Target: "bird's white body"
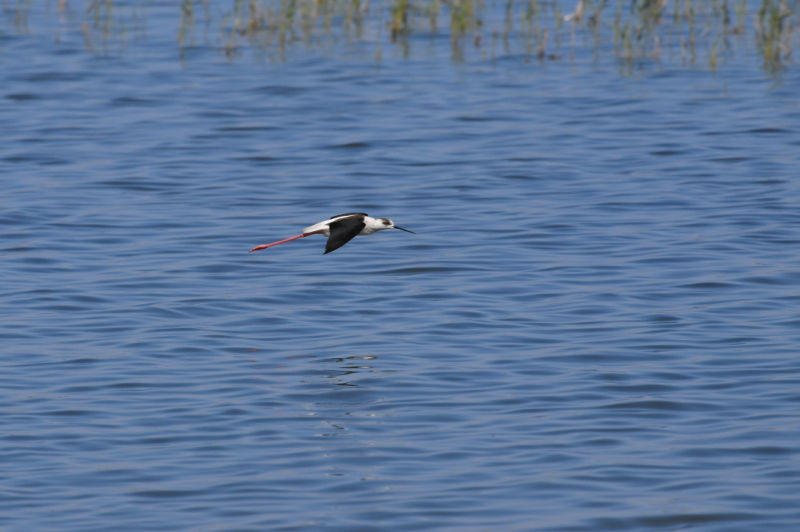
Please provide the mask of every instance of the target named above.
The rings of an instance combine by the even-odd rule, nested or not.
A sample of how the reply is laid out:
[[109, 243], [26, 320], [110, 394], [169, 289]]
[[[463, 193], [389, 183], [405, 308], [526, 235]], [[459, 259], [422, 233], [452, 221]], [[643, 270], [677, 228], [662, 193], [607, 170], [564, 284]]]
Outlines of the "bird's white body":
[[[365, 215], [361, 219], [365, 225], [357, 235], [368, 235], [381, 230], [393, 228], [394, 224], [391, 220], [384, 218], [375, 218]], [[330, 236], [330, 224], [351, 216], [349, 213], [345, 215], [339, 215], [307, 227], [302, 231], [305, 233], [315, 233], [320, 232], [327, 237]]]

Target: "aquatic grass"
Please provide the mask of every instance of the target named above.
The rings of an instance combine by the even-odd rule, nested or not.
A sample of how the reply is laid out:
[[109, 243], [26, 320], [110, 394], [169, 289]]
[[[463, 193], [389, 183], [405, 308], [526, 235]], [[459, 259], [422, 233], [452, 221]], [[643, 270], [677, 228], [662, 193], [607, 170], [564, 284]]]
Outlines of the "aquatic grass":
[[[32, 0], [17, 0], [16, 4], [13, 9], [13, 27], [17, 33], [29, 33], [29, 12], [31, 8], [31, 4]], [[2, 6], [2, 10], [7, 12], [12, 11], [10, 7], [3, 3]]]
[[745, 29], [746, 20], [747, 12], [747, 5], [746, 0], [738, 0], [735, 10], [736, 22], [735, 26], [730, 30], [736, 34], [743, 34]]
[[399, 36], [406, 35], [409, 31], [409, 16], [410, 4], [409, 0], [393, 0], [391, 8], [391, 16], [390, 29], [392, 41], [396, 41]]
[[450, 27], [451, 39], [456, 40], [461, 39], [470, 32], [474, 32], [477, 28], [479, 21], [476, 15], [478, 8], [476, 0], [451, 0], [450, 5]]
[[756, 42], [763, 58], [764, 67], [767, 71], [774, 72], [781, 69], [791, 57], [794, 37], [796, 5], [790, 5], [788, 0], [764, 0], [755, 19], [755, 32]]
[[434, 33], [438, 30], [438, 17], [441, 10], [441, 0], [431, 0], [426, 9], [428, 16], [430, 31]]
[[[575, 61], [576, 53], [590, 50], [592, 61], [602, 61], [608, 51], [629, 71], [677, 60], [681, 65], [720, 70], [739, 47], [755, 46], [764, 69], [773, 74], [791, 66], [797, 34], [798, 0], [730, 0], [525, 0], [216, 0], [182, 0], [177, 3], [176, 41], [180, 51], [201, 41], [218, 47], [227, 57], [234, 58], [248, 51], [265, 52], [271, 59], [284, 61], [290, 46], [329, 47], [338, 42], [368, 41], [374, 44], [376, 60], [382, 59], [384, 45], [399, 46], [403, 56], [410, 56], [415, 34], [446, 34], [450, 39], [453, 60], [521, 53], [526, 58], [553, 61], [566, 57]], [[124, 48], [131, 38], [145, 39], [145, 3], [132, 6], [111, 0], [59, 0], [58, 12], [84, 12], [76, 28], [91, 53], [107, 54], [112, 41]], [[31, 0], [17, 0], [12, 8], [4, 3], [5, 12], [13, 12], [13, 32], [30, 32], [30, 11], [46, 2]], [[205, 28], [201, 34], [195, 31], [200, 24]]]
[[[103, 54], [109, 53], [109, 45], [116, 44], [119, 48], [121, 54], [126, 49], [131, 39], [141, 41], [146, 38], [145, 6], [138, 5], [116, 6], [113, 0], [91, 0], [86, 2], [84, 9], [84, 17], [80, 25], [80, 31], [86, 48], [94, 53]], [[70, 20], [72, 11], [68, 0], [59, 0], [58, 5], [58, 11], [63, 20]]]
[[195, 24], [194, 9], [194, 4], [193, 0], [181, 0], [180, 17], [178, 33], [178, 40], [179, 46], [182, 51], [187, 41], [187, 35], [193, 36]]

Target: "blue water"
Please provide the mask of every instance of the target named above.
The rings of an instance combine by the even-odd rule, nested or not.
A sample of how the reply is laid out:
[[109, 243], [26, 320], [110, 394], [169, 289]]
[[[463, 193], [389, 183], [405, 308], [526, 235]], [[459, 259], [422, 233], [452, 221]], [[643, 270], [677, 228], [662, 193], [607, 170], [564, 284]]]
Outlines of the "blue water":
[[[4, 530], [797, 530], [800, 526], [800, 179], [800, 77], [793, 67], [773, 77], [746, 53], [717, 72], [654, 63], [626, 76], [613, 59], [528, 63], [515, 56], [454, 62], [442, 55], [359, 52], [296, 48], [284, 62], [246, 53], [230, 61], [214, 46], [196, 46], [181, 60], [172, 25], [152, 19], [147, 38], [122, 50], [88, 51], [78, 32], [10, 31], [0, 34], [0, 199], [0, 527]], [[354, 211], [389, 217], [418, 234], [388, 231], [357, 239], [325, 256], [323, 237], [315, 236], [249, 255], [251, 246], [293, 235], [332, 214]]]

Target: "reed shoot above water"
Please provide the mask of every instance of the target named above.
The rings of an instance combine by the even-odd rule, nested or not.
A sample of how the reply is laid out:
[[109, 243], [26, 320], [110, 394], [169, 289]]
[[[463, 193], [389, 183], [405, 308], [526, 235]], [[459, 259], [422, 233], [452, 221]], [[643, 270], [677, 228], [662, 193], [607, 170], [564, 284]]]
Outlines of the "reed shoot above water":
[[[757, 54], [764, 69], [776, 73], [792, 64], [793, 49], [797, 42], [798, 0], [596, 0], [376, 0], [182, 0], [175, 8], [176, 26], [175, 45], [182, 53], [197, 45], [213, 46], [231, 58], [247, 51], [257, 51], [279, 62], [301, 46], [331, 50], [357, 43], [378, 50], [374, 57], [381, 58], [384, 47], [398, 47], [404, 56], [448, 42], [453, 60], [492, 59], [503, 56], [519, 56], [528, 61], [598, 61], [609, 54], [628, 69], [653, 64], [721, 69], [734, 54]], [[82, 35], [86, 48], [95, 53], [113, 53], [148, 37], [148, 4], [135, 5], [109, 0], [59, 0], [56, 9], [48, 9], [49, 2], [32, 0], [3, 6], [11, 31], [34, 32], [35, 21], [56, 16]]]

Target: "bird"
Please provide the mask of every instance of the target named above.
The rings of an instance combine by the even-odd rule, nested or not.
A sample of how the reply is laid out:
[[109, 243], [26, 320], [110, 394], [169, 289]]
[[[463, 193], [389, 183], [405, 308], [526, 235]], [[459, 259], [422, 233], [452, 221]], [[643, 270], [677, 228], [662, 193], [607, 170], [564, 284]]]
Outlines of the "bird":
[[414, 232], [395, 225], [391, 219], [385, 218], [374, 218], [364, 213], [347, 213], [334, 216], [328, 219], [305, 228], [301, 234], [278, 241], [262, 244], [249, 249], [251, 253], [257, 251], [295, 240], [317, 234], [322, 234], [328, 237], [324, 253], [329, 253], [341, 247], [356, 236], [361, 235], [367, 235], [386, 229], [396, 229], [415, 234]]

